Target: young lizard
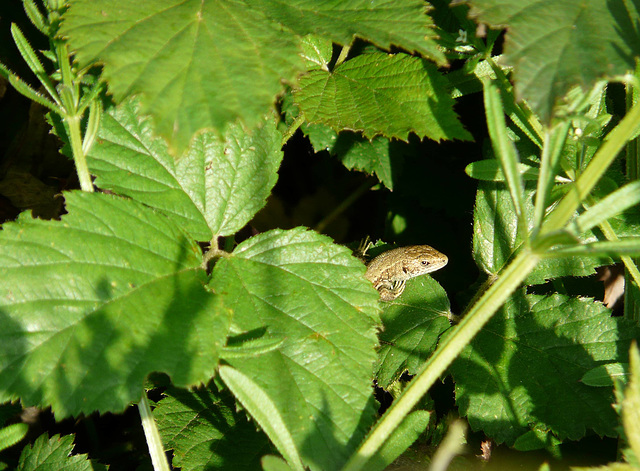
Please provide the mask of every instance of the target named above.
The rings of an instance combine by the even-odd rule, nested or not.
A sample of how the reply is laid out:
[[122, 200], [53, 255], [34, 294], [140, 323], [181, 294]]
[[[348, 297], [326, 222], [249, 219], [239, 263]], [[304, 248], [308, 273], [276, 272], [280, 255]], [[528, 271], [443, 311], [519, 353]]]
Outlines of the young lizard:
[[380, 294], [380, 300], [385, 301], [392, 301], [401, 295], [404, 290], [406, 280], [438, 270], [447, 264], [448, 260], [447, 256], [427, 245], [414, 245], [395, 249], [384, 252], [376, 257], [367, 265], [366, 278], [371, 281]]

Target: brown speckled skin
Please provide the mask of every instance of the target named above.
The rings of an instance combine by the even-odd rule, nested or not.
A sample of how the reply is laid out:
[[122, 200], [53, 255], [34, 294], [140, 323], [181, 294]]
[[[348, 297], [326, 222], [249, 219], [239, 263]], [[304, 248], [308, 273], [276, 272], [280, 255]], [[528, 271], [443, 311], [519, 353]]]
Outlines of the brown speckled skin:
[[369, 279], [380, 293], [380, 299], [384, 301], [391, 301], [397, 298], [403, 292], [406, 280], [435, 271], [445, 266], [448, 261], [447, 256], [427, 245], [415, 245], [389, 250], [377, 256], [368, 264], [365, 276]]

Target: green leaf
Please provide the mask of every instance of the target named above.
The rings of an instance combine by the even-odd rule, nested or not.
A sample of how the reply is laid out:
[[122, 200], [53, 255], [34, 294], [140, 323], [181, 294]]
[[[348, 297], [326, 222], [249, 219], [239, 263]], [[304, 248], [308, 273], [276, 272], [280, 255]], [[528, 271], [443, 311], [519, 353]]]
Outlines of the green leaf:
[[[505, 178], [499, 161], [492, 159], [488, 159], [470, 163], [465, 169], [465, 173], [472, 178], [485, 181], [495, 181], [504, 182]], [[528, 181], [537, 181], [539, 174], [539, 169], [522, 163], [517, 163], [517, 169], [523, 180]]]
[[378, 363], [375, 368], [378, 386], [386, 389], [400, 377], [405, 370], [414, 375], [435, 349], [441, 334], [450, 328], [450, 305], [445, 290], [429, 275], [407, 281], [405, 290], [401, 296], [392, 302], [384, 303], [382, 318], [384, 328], [380, 334], [381, 345], [378, 352]]
[[320, 2], [309, 2], [305, 0], [284, 1], [280, 0], [252, 0], [251, 4], [261, 9], [270, 17], [301, 35], [316, 34], [328, 37], [333, 41], [342, 45], [350, 45], [356, 36], [371, 42], [380, 47], [389, 50], [393, 45], [410, 52], [416, 51], [442, 65], [446, 64], [446, 59], [435, 40], [437, 36], [432, 20], [426, 13], [425, 3], [419, 0], [331, 0]]
[[0, 402], [19, 397], [25, 405], [51, 406], [58, 418], [82, 412], [123, 410], [130, 402], [139, 400], [145, 376], [154, 371], [167, 373], [176, 385], [188, 386], [205, 381], [214, 373], [219, 352], [225, 341], [229, 322], [229, 312], [221, 306], [221, 299], [205, 289], [207, 275], [201, 267], [202, 259], [200, 247], [162, 215], [139, 203], [110, 195], [95, 193], [73, 192], [65, 194], [67, 214], [58, 221], [42, 221], [23, 214], [16, 223], [6, 223], [0, 233], [0, 264], [5, 282], [0, 284], [0, 323], [4, 326], [0, 335]]
[[[483, 83], [485, 111], [489, 133], [495, 156], [500, 162], [512, 200], [519, 225], [519, 230], [524, 233], [527, 229], [527, 221], [525, 208], [524, 185], [518, 169], [519, 160], [514, 142], [509, 137], [498, 85], [495, 81], [485, 78]], [[526, 233], [520, 236], [528, 237]]]
[[[522, 242], [517, 235], [516, 219], [511, 198], [503, 183], [481, 182], [478, 188], [474, 213], [474, 258], [479, 267], [489, 275], [497, 275], [506, 264], [516, 250], [521, 246]], [[552, 279], [565, 276], [586, 276], [594, 274], [596, 267], [612, 263], [611, 259], [589, 256], [587, 253], [559, 258], [546, 258], [541, 260], [526, 280], [526, 284], [540, 284]], [[534, 193], [532, 188], [525, 187], [525, 203], [524, 208], [527, 215], [527, 220], [532, 221], [533, 208], [532, 199]], [[592, 233], [588, 233], [582, 240], [587, 242], [596, 240]]]
[[640, 458], [640, 354], [635, 341], [629, 353], [630, 362], [629, 366], [630, 374], [630, 381], [625, 389], [624, 398], [622, 405], [622, 421], [627, 440], [635, 456]]
[[141, 118], [135, 101], [128, 101], [103, 115], [97, 141], [86, 158], [91, 172], [97, 176], [96, 185], [133, 198], [162, 211], [199, 241], [210, 241], [214, 235], [230, 235], [242, 228], [263, 206], [277, 179], [277, 170], [282, 159], [281, 138], [271, 118], [251, 132], [238, 125], [231, 125], [221, 140], [207, 131], [196, 138], [182, 159], [177, 161], [170, 155], [163, 140], [154, 137], [149, 119]]
[[19, 442], [24, 439], [29, 429], [29, 425], [25, 423], [20, 422], [9, 425], [0, 429], [0, 451], [4, 450], [11, 447]]
[[300, 458], [289, 429], [284, 422], [275, 404], [262, 388], [247, 376], [231, 367], [223, 365], [218, 369], [222, 379], [243, 406], [262, 428], [286, 460], [290, 467], [297, 471], [303, 471], [304, 467]]
[[432, 413], [422, 410], [417, 410], [408, 415], [403, 421], [398, 428], [394, 430], [381, 448], [369, 460], [366, 464], [366, 471], [380, 471], [384, 470], [412, 445], [425, 430], [429, 424]]
[[376, 332], [379, 322], [378, 294], [364, 277], [365, 266], [344, 247], [334, 245], [328, 237], [299, 228], [289, 231], [275, 230], [264, 233], [242, 242], [230, 256], [220, 259], [213, 269], [211, 285], [234, 312], [234, 323], [247, 332], [267, 326], [268, 333], [286, 340], [278, 350], [253, 358], [229, 359], [229, 363], [240, 372], [249, 377], [270, 397], [291, 433], [305, 464], [315, 469], [337, 469], [355, 448], [373, 422], [375, 410], [371, 387], [373, 364], [375, 360]]
[[95, 463], [88, 459], [88, 455], [84, 454], [80, 455], [72, 455], [74, 435], [68, 435], [64, 436], [56, 435], [50, 438], [45, 433], [36, 439], [34, 445], [30, 445], [23, 449], [17, 469], [19, 471], [63, 470], [67, 471], [107, 471], [107, 466]]
[[453, 101], [447, 91], [447, 83], [434, 65], [421, 59], [403, 54], [372, 53], [358, 56], [339, 65], [332, 71], [314, 70], [300, 78], [298, 88], [295, 92], [295, 101], [309, 123], [325, 123], [336, 131], [346, 130], [361, 131], [367, 139], [379, 135], [407, 140], [409, 132], [414, 132], [420, 137], [428, 137], [433, 140], [450, 139], [471, 139], [471, 135], [463, 128], [453, 110]]
[[333, 51], [333, 46], [331, 41], [325, 38], [311, 35], [307, 35], [301, 40], [302, 56], [305, 61], [308, 70], [317, 69], [329, 70], [329, 63], [331, 62]]
[[213, 128], [221, 131], [239, 118], [252, 128], [273, 105], [276, 97], [283, 89], [282, 81], [292, 81], [297, 70], [303, 70], [303, 65], [298, 46], [298, 39], [264, 16], [260, 10], [240, 0], [215, 0], [204, 2], [197, 0], [154, 0], [139, 2], [76, 0], [70, 4], [61, 32], [67, 36], [81, 66], [98, 61], [104, 63], [104, 76], [116, 101], [120, 103], [129, 95], [140, 94], [144, 113], [152, 116], [158, 133], [168, 140], [171, 150], [180, 154], [186, 149], [195, 133], [204, 128]]
[[615, 436], [616, 416], [611, 404], [613, 400], [610, 388], [591, 388], [580, 381], [584, 374], [600, 364], [624, 360], [631, 340], [639, 335], [638, 328], [626, 320], [610, 317], [610, 311], [594, 300], [556, 295], [549, 296], [525, 295], [521, 292], [513, 296], [456, 359], [450, 370], [456, 382], [456, 400], [462, 415], [466, 415], [473, 430], [482, 430], [497, 441], [513, 445], [516, 439], [530, 430], [547, 429], [560, 440], [576, 440], [584, 436], [588, 428], [600, 435]]
[[169, 388], [165, 393], [166, 397], [161, 400], [153, 411], [165, 448], [174, 450], [173, 465], [180, 468], [184, 471], [208, 469], [259, 469], [261, 456], [273, 451], [268, 439], [262, 432], [257, 432], [255, 424], [248, 421], [245, 413], [237, 411], [236, 402], [229, 392], [220, 392], [212, 386], [206, 388], [199, 388], [194, 391], [174, 388]]
[[599, 78], [621, 75], [635, 69], [634, 57], [640, 55], [640, 42], [636, 26], [640, 19], [635, 3], [621, 0], [584, 2], [580, 0], [525, 0], [517, 2], [506, 0], [473, 0], [471, 15], [493, 27], [508, 27], [505, 44], [505, 58], [507, 63], [514, 66], [514, 79], [517, 94], [525, 99], [545, 122], [549, 120], [557, 100], [577, 84], [589, 90]]
[[615, 384], [615, 380], [621, 380], [626, 383], [626, 379], [628, 375], [628, 363], [616, 362], [598, 366], [586, 372], [581, 381], [585, 384], [596, 387], [611, 387]]
[[276, 456], [270, 455], [265, 455], [261, 461], [263, 471], [292, 471], [292, 468], [281, 458]]
[[640, 181], [637, 180], [627, 184], [606, 196], [606, 197], [593, 206], [589, 208], [575, 220], [576, 231], [578, 234], [586, 231], [594, 227], [628, 209], [640, 203]]

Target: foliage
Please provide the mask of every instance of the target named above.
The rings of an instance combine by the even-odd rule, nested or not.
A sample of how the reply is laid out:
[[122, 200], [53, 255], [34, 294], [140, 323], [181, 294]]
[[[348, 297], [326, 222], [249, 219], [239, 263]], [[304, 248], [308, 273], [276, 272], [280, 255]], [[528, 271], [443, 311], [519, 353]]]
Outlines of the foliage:
[[[619, 468], [636, 464], [638, 350], [628, 350], [638, 335], [640, 273], [633, 257], [640, 255], [637, 135], [640, 131], [639, 84], [635, 74], [638, 12], [630, 2], [528, 1], [518, 5], [495, 0], [473, 0], [470, 7], [435, 0], [429, 10], [421, 0], [331, 1], [154, 1], [22, 0], [30, 24], [10, 26], [19, 61], [3, 57], [0, 73], [11, 87], [47, 110], [47, 122], [74, 163], [81, 191], [63, 188], [64, 212], [33, 197], [33, 203], [16, 203], [42, 186], [17, 183], [36, 166], [7, 156], [0, 189], [16, 208], [37, 208], [48, 220], [23, 212], [0, 231], [0, 399], [10, 417], [18, 399], [24, 407], [50, 408], [56, 420], [95, 413], [121, 415], [132, 402], [138, 404], [154, 468], [169, 469], [158, 436], [181, 469], [345, 470], [386, 469], [416, 441], [435, 446], [446, 423], [431, 413], [427, 395], [439, 378], [452, 378], [457, 408], [473, 430], [518, 451], [546, 448], [557, 456], [564, 442], [595, 434], [612, 437], [623, 435], [630, 445]], [[401, 297], [384, 304], [365, 276], [365, 264], [340, 242], [378, 231], [387, 238], [418, 244], [425, 228], [453, 252], [442, 286], [429, 276], [412, 279]], [[288, 218], [279, 185], [306, 187], [301, 173], [287, 179], [287, 151], [304, 136], [317, 154], [327, 151], [348, 168], [376, 176], [367, 179], [340, 169], [348, 184], [326, 178], [311, 203], [302, 199], [292, 213], [323, 213], [314, 231]], [[72, 455], [74, 435], [44, 435], [25, 447], [19, 460], [6, 453], [1, 459], [22, 469], [103, 469], [82, 455]], [[614, 317], [585, 278], [620, 258], [626, 269], [627, 288], [622, 317]], [[367, 199], [366, 218], [387, 223], [361, 226], [354, 206], [376, 183], [389, 207], [382, 213]], [[446, 230], [456, 213], [473, 214], [473, 234]], [[454, 161], [462, 148], [470, 149], [454, 177], [434, 166], [439, 158]], [[25, 426], [6, 425], [1, 421], [7, 449], [25, 436]], [[380, 416], [374, 385], [394, 395], [387, 412]], [[471, 182], [462, 173], [478, 181], [475, 202], [456, 206]], [[455, 262], [467, 256], [481, 273], [477, 282]], [[461, 451], [458, 443], [448, 443], [434, 460], [447, 460]], [[502, 56], [500, 31], [480, 32], [479, 24], [506, 29]], [[347, 224], [351, 216], [352, 231], [332, 233], [331, 223]], [[146, 388], [160, 398], [151, 418]], [[12, 69], [20, 60], [27, 65], [25, 79]], [[626, 100], [617, 95], [613, 81], [623, 81]], [[630, 381], [623, 394], [620, 382], [628, 365]], [[615, 382], [619, 417], [612, 408]], [[44, 36], [49, 45], [33, 47]]]

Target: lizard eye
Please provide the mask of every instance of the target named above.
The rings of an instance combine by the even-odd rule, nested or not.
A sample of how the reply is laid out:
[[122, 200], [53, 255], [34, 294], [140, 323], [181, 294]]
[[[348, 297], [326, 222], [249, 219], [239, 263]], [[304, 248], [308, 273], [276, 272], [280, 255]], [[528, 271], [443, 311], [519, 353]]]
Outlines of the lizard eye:
[[430, 263], [426, 260], [422, 260], [421, 263], [424, 266], [428, 266], [429, 264]]

